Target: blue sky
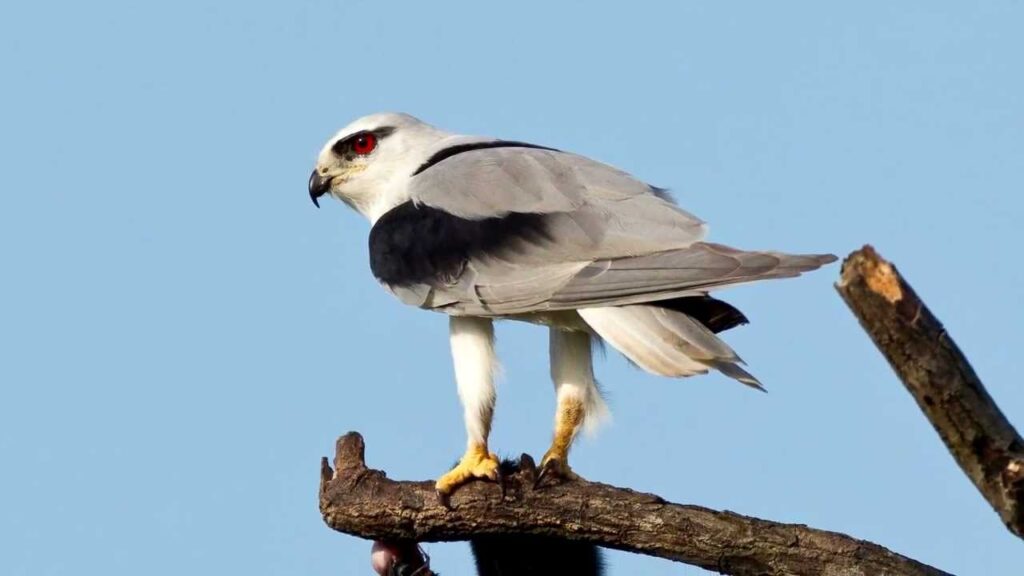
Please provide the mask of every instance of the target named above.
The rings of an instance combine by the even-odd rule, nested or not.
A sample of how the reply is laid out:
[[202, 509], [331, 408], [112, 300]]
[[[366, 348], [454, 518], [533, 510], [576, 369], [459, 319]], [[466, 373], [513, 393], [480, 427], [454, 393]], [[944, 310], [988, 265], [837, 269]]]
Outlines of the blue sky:
[[[711, 223], [711, 239], [740, 247], [846, 254], [868, 242], [894, 261], [951, 332], [1010, 419], [1024, 427], [1024, 392], [1019, 379], [1022, 272], [1016, 261], [1024, 185], [1024, 43], [1021, 2], [558, 3], [201, 2], [10, 2], [0, 8], [0, 63], [3, 73], [0, 152], [0, 454], [5, 469], [0, 478], [0, 573], [8, 575], [225, 573], [334, 575], [369, 574], [369, 543], [326, 529], [317, 510], [318, 465], [341, 433], [356, 429], [367, 437], [369, 463], [400, 479], [433, 479], [461, 453], [465, 438], [448, 355], [445, 317], [401, 306], [374, 283], [367, 266], [366, 223], [335, 201], [316, 211], [308, 199], [305, 182], [323, 140], [355, 117], [381, 110], [401, 110], [452, 130], [527, 140], [587, 154], [672, 190], [681, 203]], [[770, 392], [759, 394], [716, 374], [677, 382], [645, 375], [611, 352], [596, 365], [613, 411], [613, 423], [573, 451], [574, 468], [588, 478], [660, 494], [668, 499], [849, 533], [958, 574], [1011, 574], [1022, 550], [965, 477], [833, 289], [837, 264], [802, 278], [735, 288], [722, 294], [753, 321], [726, 336]], [[499, 349], [504, 361], [492, 447], [505, 454], [542, 453], [550, 437], [554, 400], [547, 373], [546, 334], [535, 326], [500, 324]], [[700, 569], [612, 551], [611, 574], [700, 574]], [[435, 566], [446, 575], [471, 574], [468, 546], [429, 544]]]

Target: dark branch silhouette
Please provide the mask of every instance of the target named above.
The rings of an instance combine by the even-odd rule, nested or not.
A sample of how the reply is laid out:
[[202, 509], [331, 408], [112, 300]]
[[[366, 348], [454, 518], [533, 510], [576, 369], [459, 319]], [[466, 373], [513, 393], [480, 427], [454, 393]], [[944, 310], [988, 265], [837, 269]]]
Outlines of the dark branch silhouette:
[[993, 401], [980, 380], [949, 334], [893, 265], [880, 257], [872, 247], [866, 246], [845, 259], [837, 290], [922, 410], [960, 467], [998, 514], [1008, 529], [1024, 539], [1024, 441]]
[[475, 482], [458, 489], [446, 508], [437, 498], [432, 481], [393, 481], [384, 472], [366, 467], [363, 438], [352, 431], [338, 439], [333, 470], [325, 457], [321, 464], [320, 509], [326, 524], [335, 530], [365, 539], [412, 543], [467, 540], [486, 534], [522, 534], [559, 537], [682, 562], [725, 574], [746, 575], [798, 574], [937, 575], [943, 572], [868, 542], [837, 533], [794, 524], [784, 524], [696, 506], [670, 503], [657, 496], [583, 480], [542, 485], [533, 490], [536, 470], [529, 455], [521, 457], [519, 471], [504, 479], [505, 493], [494, 482]]

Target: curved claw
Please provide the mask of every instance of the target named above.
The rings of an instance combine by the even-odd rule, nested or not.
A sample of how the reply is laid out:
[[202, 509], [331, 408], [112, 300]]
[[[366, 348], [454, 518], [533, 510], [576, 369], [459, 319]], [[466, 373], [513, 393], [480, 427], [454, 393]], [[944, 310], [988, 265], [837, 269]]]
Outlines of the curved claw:
[[541, 466], [539, 473], [536, 476], [533, 483], [533, 489], [539, 488], [545, 478], [549, 476], [550, 467], [545, 464]]
[[503, 501], [506, 499], [507, 491], [507, 479], [506, 475], [502, 471], [500, 465], [496, 472], [496, 481], [499, 487], [501, 500]]
[[437, 489], [435, 492], [438, 498], [439, 504], [444, 508], [449, 511], [453, 509], [451, 505], [450, 498], [450, 494], [443, 492]]
[[533, 484], [534, 489], [538, 488], [546, 478], [554, 478], [569, 481], [578, 480], [580, 477], [572, 471], [567, 461], [564, 457], [550, 456], [546, 456], [541, 465], [539, 475], [538, 473]]

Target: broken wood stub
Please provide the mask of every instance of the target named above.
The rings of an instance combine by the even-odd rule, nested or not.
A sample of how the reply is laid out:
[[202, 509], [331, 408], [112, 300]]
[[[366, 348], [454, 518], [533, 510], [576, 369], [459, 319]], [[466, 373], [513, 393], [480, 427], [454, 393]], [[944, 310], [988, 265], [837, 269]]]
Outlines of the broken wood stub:
[[972, 367], [947, 331], [894, 266], [885, 260], [869, 245], [851, 254], [844, 262], [836, 289], [916, 402], [960, 467], [998, 514], [1008, 529], [1024, 539], [1024, 442], [989, 394]]

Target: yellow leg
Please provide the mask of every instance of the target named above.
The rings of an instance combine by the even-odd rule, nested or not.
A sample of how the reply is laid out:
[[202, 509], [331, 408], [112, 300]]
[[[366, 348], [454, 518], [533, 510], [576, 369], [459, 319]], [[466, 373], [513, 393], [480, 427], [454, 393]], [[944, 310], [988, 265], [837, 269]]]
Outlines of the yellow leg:
[[600, 417], [605, 409], [594, 379], [592, 367], [590, 336], [584, 332], [568, 331], [552, 328], [550, 334], [551, 377], [555, 386], [557, 403], [553, 440], [541, 461], [541, 470], [535, 483], [535, 487], [546, 477], [559, 477], [566, 480], [574, 480], [579, 478], [571, 469], [568, 463], [569, 451], [582, 425], [589, 419]]
[[451, 349], [453, 357], [457, 387], [463, 409], [467, 435], [467, 450], [456, 467], [443, 475], [436, 482], [435, 487], [442, 501], [446, 502], [448, 496], [461, 485], [475, 479], [499, 480], [499, 460], [488, 450], [488, 442], [495, 405], [495, 395], [493, 377], [496, 361], [493, 344], [494, 337], [492, 320], [486, 318], [458, 317], [452, 316], [450, 320]]
[[571, 469], [568, 463], [568, 453], [584, 418], [584, 403], [574, 395], [567, 395], [559, 399], [554, 436], [551, 446], [545, 454], [541, 462], [541, 472], [537, 479], [537, 483], [548, 477], [556, 477], [568, 480], [574, 480], [579, 478]]

